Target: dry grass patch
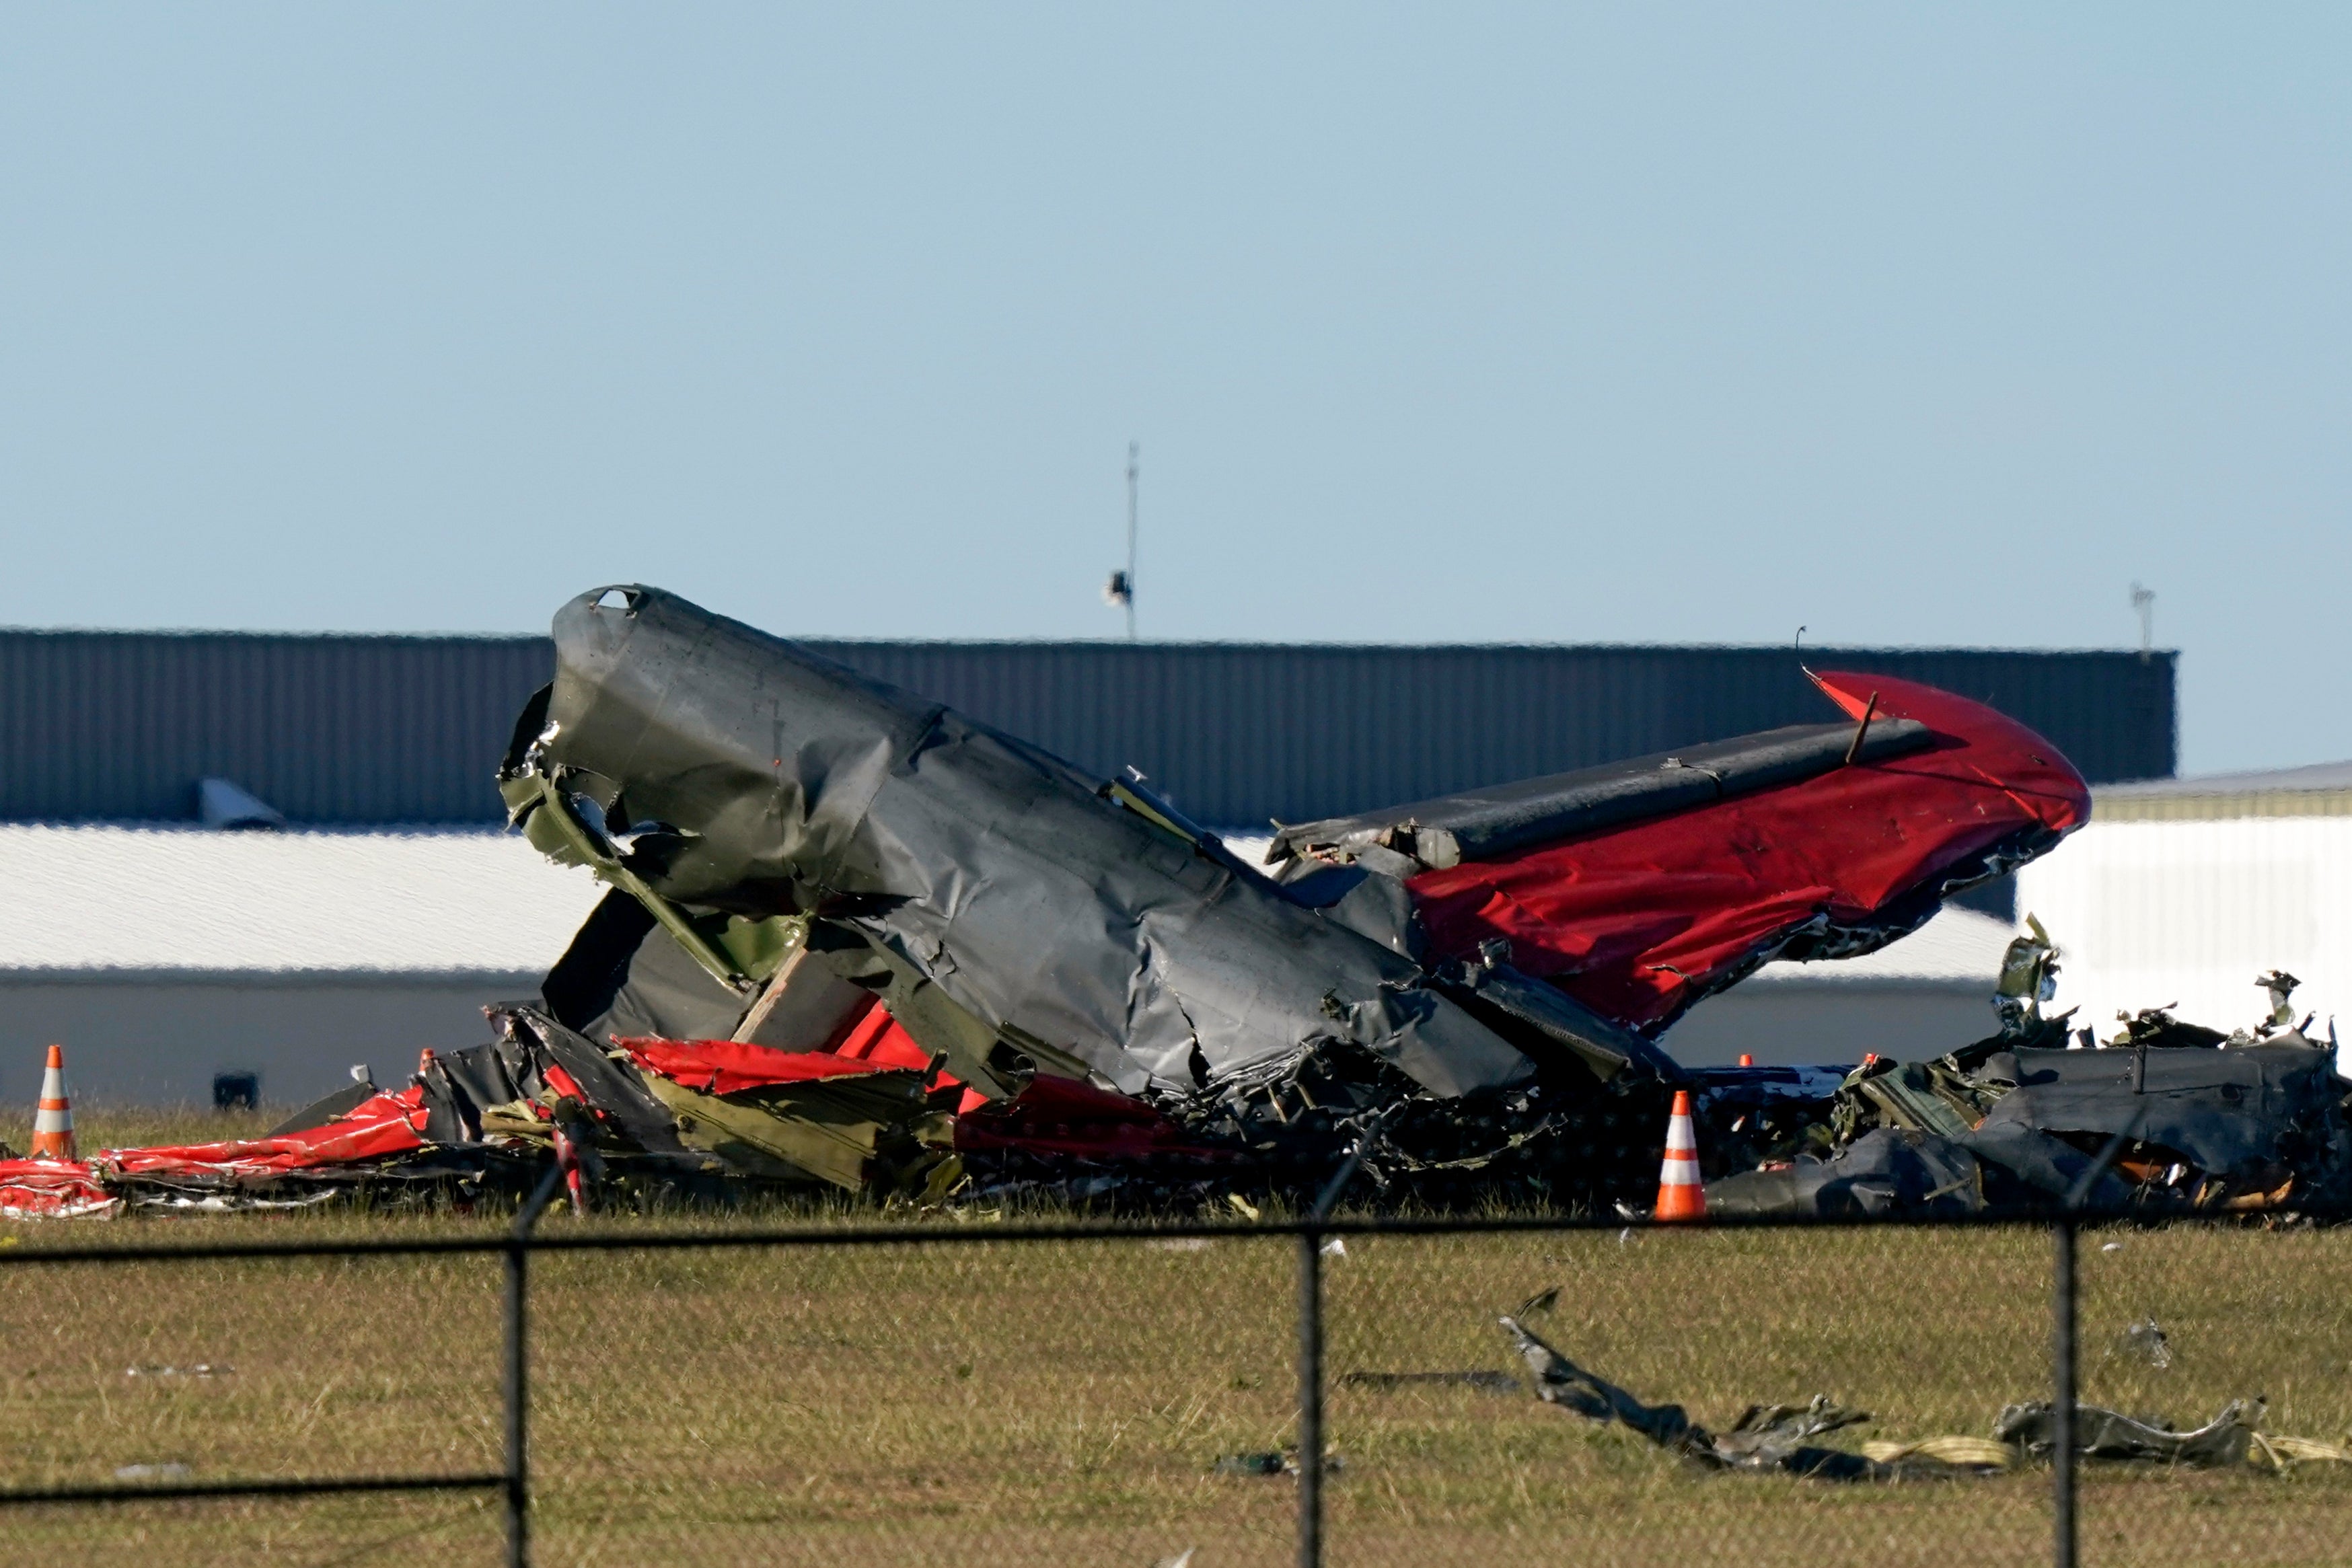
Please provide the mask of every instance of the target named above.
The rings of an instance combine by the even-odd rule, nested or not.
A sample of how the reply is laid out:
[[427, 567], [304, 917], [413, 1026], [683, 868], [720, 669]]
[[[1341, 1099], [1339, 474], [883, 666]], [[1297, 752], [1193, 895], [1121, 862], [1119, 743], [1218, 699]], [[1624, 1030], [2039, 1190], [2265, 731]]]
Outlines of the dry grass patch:
[[[1289, 1561], [1293, 1482], [1213, 1474], [1217, 1456], [1291, 1442], [1295, 1279], [1291, 1243], [1276, 1239], [1188, 1243], [1022, 1243], [544, 1256], [533, 1260], [534, 1451], [541, 1563], [1148, 1563], [1192, 1545], [1196, 1568]], [[1635, 1440], [1518, 1398], [1440, 1385], [1381, 1392], [1339, 1384], [1344, 1372], [1510, 1369], [1495, 1315], [1553, 1283], [1559, 1304], [1536, 1325], [1568, 1353], [1638, 1392], [1724, 1424], [1747, 1403], [1830, 1394], [1877, 1416], [1855, 1438], [1987, 1431], [2000, 1406], [2047, 1389], [2049, 1244], [2039, 1231], [1356, 1239], [1327, 1264], [1331, 1440], [1346, 1465], [1329, 1487], [1333, 1563], [1860, 1563], [2046, 1562], [2047, 1478], [1849, 1490], [1759, 1477], [1694, 1478]], [[0, 1269], [12, 1355], [0, 1384], [8, 1481], [106, 1479], [126, 1463], [186, 1463], [197, 1476], [492, 1468], [499, 1462], [497, 1260], [494, 1258]], [[2084, 1396], [2189, 1423], [2242, 1394], [2269, 1396], [2274, 1429], [2341, 1440], [2352, 1424], [2352, 1236], [2181, 1229], [2094, 1235], [2084, 1243]], [[497, 1511], [457, 1499], [180, 1505], [0, 1519], [25, 1546], [76, 1563], [496, 1559]], [[2151, 1473], [2095, 1476], [2084, 1497], [2085, 1561], [2339, 1561], [2352, 1478], [2314, 1469], [2285, 1479]], [[71, 1235], [118, 1239], [172, 1223], [208, 1234], [485, 1234], [498, 1218], [303, 1216], [84, 1226]], [[2160, 1372], [2120, 1352], [2125, 1325], [2151, 1315], [2165, 1326], [2176, 1360]], [[129, 1372], [200, 1363], [236, 1368], [209, 1377]], [[838, 1207], [793, 1212], [821, 1227], [852, 1216]]]

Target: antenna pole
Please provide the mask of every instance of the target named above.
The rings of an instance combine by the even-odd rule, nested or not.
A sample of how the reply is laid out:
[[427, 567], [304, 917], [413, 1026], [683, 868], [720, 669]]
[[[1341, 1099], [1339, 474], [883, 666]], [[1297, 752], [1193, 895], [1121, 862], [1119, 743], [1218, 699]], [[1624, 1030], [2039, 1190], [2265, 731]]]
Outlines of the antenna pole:
[[2148, 662], [2152, 655], [2152, 608], [2157, 594], [2136, 581], [2131, 584], [2131, 603], [2140, 619], [2141, 639], [2140, 657], [2143, 663]]
[[1130, 643], [1136, 641], [1135, 588], [1138, 543], [1138, 505], [1139, 473], [1139, 445], [1131, 440], [1127, 470], [1129, 508], [1126, 612], [1128, 638]]

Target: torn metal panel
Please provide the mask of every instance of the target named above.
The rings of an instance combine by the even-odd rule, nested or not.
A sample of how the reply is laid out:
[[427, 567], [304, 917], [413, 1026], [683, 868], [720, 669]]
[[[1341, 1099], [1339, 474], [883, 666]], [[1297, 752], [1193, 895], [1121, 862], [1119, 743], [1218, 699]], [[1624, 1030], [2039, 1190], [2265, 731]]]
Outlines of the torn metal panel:
[[1706, 1185], [1707, 1211], [1727, 1215], [1788, 1215], [1840, 1218], [1927, 1214], [1960, 1215], [1983, 1207], [1982, 1179], [1978, 1160], [1965, 1146], [1933, 1134], [1881, 1127], [1866, 1134], [1826, 1160], [1807, 1155], [1767, 1168], [1745, 1172]]
[[1871, 1420], [1867, 1414], [1847, 1409], [1819, 1395], [1805, 1406], [1748, 1406], [1729, 1431], [1717, 1435], [1693, 1421], [1680, 1405], [1648, 1406], [1622, 1388], [1573, 1363], [1513, 1317], [1497, 1320], [1535, 1379], [1539, 1399], [1598, 1422], [1621, 1424], [1700, 1470], [1772, 1471], [1805, 1479], [1844, 1481], [1948, 1479], [1990, 1467], [1956, 1465], [1913, 1449], [1890, 1461], [1817, 1445], [1813, 1438]]
[[649, 1090], [674, 1113], [678, 1135], [688, 1146], [712, 1153], [739, 1169], [773, 1180], [816, 1180], [853, 1191], [923, 1192], [938, 1177], [941, 1187], [952, 1177], [952, 1120], [931, 1106], [924, 1073], [818, 1052], [788, 1052], [745, 1042], [624, 1040], [617, 1044], [645, 1073]]
[[[616, 887], [600, 902], [541, 986], [546, 1013], [580, 1035], [598, 1041], [619, 1036], [699, 1039], [732, 1038], [764, 1002], [754, 1040], [785, 1049], [821, 1048], [868, 1006], [871, 997], [819, 965], [790, 961], [805, 946], [797, 919], [790, 923], [786, 961], [750, 995], [715, 977], [669, 936], [633, 894]], [[788, 968], [792, 973], [780, 993], [770, 995]]]
[[[1097, 782], [1034, 747], [656, 591], [631, 588], [582, 597], [557, 615], [558, 675], [542, 708], [525, 716], [502, 778], [519, 825], [544, 845], [609, 865], [690, 922], [704, 909], [755, 919], [795, 912], [864, 941], [909, 993], [927, 986], [1019, 1054], [1056, 1053], [1123, 1092], [1188, 1092], [1338, 1040], [1362, 1045], [1441, 1095], [1521, 1081], [1533, 1071], [1524, 1055], [1432, 988], [1413, 962], [1205, 855], [1178, 832], [1103, 798]], [[977, 1087], [1015, 1088], [908, 995], [889, 998], [895, 1017]]]
[[374, 1097], [380, 1091], [373, 1082], [360, 1082], [320, 1099], [294, 1113], [263, 1135], [272, 1138], [314, 1127], [350, 1113]]
[[2027, 932], [2013, 938], [2005, 951], [1993, 1003], [2002, 1036], [2021, 1041], [2042, 1023], [2041, 1006], [2053, 998], [2060, 967], [2057, 951], [2037, 917], [2030, 913], [2026, 915]]
[[414, 1086], [399, 1092], [378, 1091], [361, 1103], [317, 1125], [253, 1140], [101, 1152], [93, 1161], [94, 1167], [109, 1176], [210, 1174], [231, 1175], [273, 1173], [321, 1166], [367, 1165], [423, 1149], [425, 1115], [423, 1091]]
[[1983, 1083], [1943, 1062], [1899, 1062], [1885, 1059], [1857, 1067], [1846, 1079], [1838, 1110], [1832, 1113], [1832, 1129], [1843, 1142], [1859, 1128], [1874, 1124], [1909, 1129], [1952, 1140], [1965, 1139], [2006, 1091], [2006, 1085]]
[[[2097, 1406], [2077, 1405], [2073, 1412], [2074, 1449], [2081, 1458], [2114, 1461], [2139, 1461], [2206, 1467], [2233, 1466], [2247, 1462], [2265, 1406], [2261, 1399], [2233, 1401], [2204, 1426], [2184, 1432], [2135, 1419]], [[2037, 1401], [2004, 1407], [1995, 1423], [1995, 1438], [2021, 1447], [2030, 1455], [2046, 1458], [2055, 1449], [2054, 1407], [2047, 1402]]]
[[1987, 1128], [2011, 1124], [2049, 1133], [2103, 1137], [2118, 1134], [2174, 1153], [2201, 1172], [2222, 1178], [2259, 1178], [2277, 1166], [2340, 1168], [2352, 1152], [2335, 1108], [2342, 1091], [2334, 1083], [2330, 1052], [2299, 1044], [2263, 1044], [2223, 1049], [2020, 1051], [1994, 1055], [1986, 1064], [1984, 1076], [2015, 1084], [1986, 1114]]
[[541, 984], [541, 998], [547, 1014], [589, 1039], [602, 1040], [614, 1034], [657, 1035], [672, 1038], [719, 1038], [732, 1033], [750, 1003], [742, 991], [717, 978], [664, 931], [639, 899], [617, 887], [604, 895]]
[[1682, 1082], [1686, 1075], [1671, 1056], [1639, 1035], [1599, 1015], [1558, 988], [1524, 975], [1507, 963], [1480, 961], [1457, 967], [1445, 977], [1476, 1000], [1470, 1003], [1475, 1012], [1482, 1002], [1532, 1028], [1540, 1038], [1575, 1055], [1595, 1077], [1605, 1082], [1633, 1066], [1665, 1082]]
[[122, 1199], [103, 1186], [98, 1169], [88, 1162], [9, 1158], [0, 1160], [0, 1219], [31, 1219], [112, 1218], [122, 1212]]
[[526, 1073], [522, 1086], [531, 1099], [542, 1104], [568, 1098], [588, 1108], [593, 1124], [611, 1140], [656, 1155], [682, 1153], [668, 1110], [646, 1088], [643, 1077], [614, 1054], [536, 1009], [518, 1006], [490, 1010], [489, 1022], [503, 1040], [529, 1051], [533, 1071]]

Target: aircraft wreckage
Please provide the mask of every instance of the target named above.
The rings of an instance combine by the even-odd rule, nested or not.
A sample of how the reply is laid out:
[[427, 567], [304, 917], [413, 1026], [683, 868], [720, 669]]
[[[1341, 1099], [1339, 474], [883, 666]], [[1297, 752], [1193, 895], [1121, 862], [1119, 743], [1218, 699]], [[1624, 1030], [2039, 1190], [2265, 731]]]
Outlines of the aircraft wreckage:
[[[1019, 739], [657, 590], [631, 586], [583, 594], [556, 616], [557, 676], [523, 712], [497, 779], [513, 826], [555, 860], [591, 867], [611, 888], [532, 999], [488, 1009], [496, 1041], [433, 1054], [404, 1088], [355, 1087], [250, 1143], [104, 1153], [84, 1166], [0, 1163], [0, 1207], [13, 1213], [99, 1211], [124, 1202], [200, 1207], [515, 1186], [564, 1149], [601, 1194], [708, 1196], [794, 1186], [933, 1200], [1041, 1186], [1079, 1197], [1304, 1189], [1360, 1150], [1368, 1192], [1445, 1203], [1480, 1193], [1589, 1207], [1646, 1197], [1673, 1089], [1698, 1087], [1711, 1138], [1742, 1160], [1794, 1170], [1856, 1141], [1807, 1136], [1840, 1093], [1875, 1104], [1895, 1090], [1782, 1070], [1691, 1074], [1653, 1042], [1689, 1007], [1772, 961], [1865, 953], [1920, 926], [1948, 897], [2046, 852], [2089, 815], [2084, 781], [2047, 741], [1981, 704], [1883, 675], [1814, 674], [1836, 719], [1277, 831], [1264, 865], [1249, 865], [1132, 771], [1106, 781]], [[2043, 1021], [2021, 1003], [2005, 1014], [2002, 1061]], [[1811, 1173], [1750, 1202], [1816, 1202]], [[1997, 1139], [1978, 1128], [1972, 1159], [1993, 1162]], [[2025, 1074], [2015, 1092], [2063, 1102]]]

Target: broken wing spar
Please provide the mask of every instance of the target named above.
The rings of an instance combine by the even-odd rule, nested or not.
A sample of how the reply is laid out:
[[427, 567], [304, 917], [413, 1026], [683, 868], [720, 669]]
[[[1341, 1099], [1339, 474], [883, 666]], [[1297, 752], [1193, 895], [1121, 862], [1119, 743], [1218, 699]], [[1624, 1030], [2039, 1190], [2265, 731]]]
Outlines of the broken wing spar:
[[[546, 852], [591, 865], [641, 904], [726, 991], [738, 1025], [769, 1001], [762, 985], [824, 985], [812, 970], [884, 992], [911, 1037], [982, 1098], [1003, 1098], [1040, 1071], [1153, 1097], [1234, 1093], [1324, 1050], [1360, 1049], [1439, 1098], [1511, 1088], [1554, 1063], [1605, 1080], [1632, 1065], [1663, 1077], [1676, 1071], [1645, 1041], [1693, 1001], [1772, 958], [1864, 952], [1916, 928], [1947, 895], [2044, 852], [2088, 814], [2084, 783], [2046, 742], [1979, 704], [1885, 677], [1817, 676], [1856, 722], [1785, 731], [1343, 821], [1282, 830], [1280, 878], [1256, 874], [1132, 786], [1106, 784], [1033, 746], [657, 590], [626, 586], [582, 595], [555, 617], [558, 675], [524, 715], [500, 779], [513, 821]], [[761, 965], [787, 941], [765, 929], [796, 915], [808, 921], [806, 958]]]

